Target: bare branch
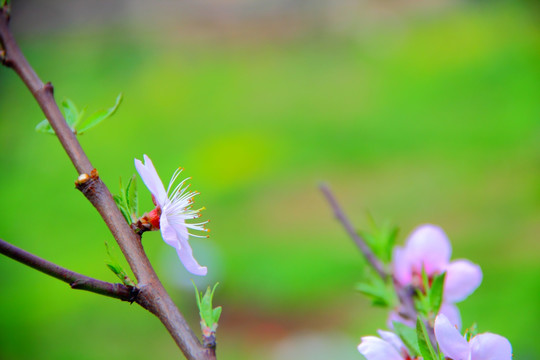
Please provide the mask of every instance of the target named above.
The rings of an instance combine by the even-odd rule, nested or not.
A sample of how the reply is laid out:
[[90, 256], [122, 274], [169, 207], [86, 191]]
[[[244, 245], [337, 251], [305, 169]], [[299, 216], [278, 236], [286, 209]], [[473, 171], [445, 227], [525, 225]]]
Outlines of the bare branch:
[[78, 172], [80, 179], [86, 181], [78, 181], [77, 186], [100, 213], [120, 247], [138, 281], [139, 287], [138, 303], [156, 315], [165, 326], [188, 360], [215, 359], [215, 352], [211, 349], [205, 348], [199, 341], [175, 305], [159, 280], [145, 253], [138, 235], [134, 233], [123, 217], [116, 205], [109, 190], [99, 177], [80, 145], [77, 139], [65, 121], [54, 99], [52, 85], [43, 83], [25, 58], [12, 35], [8, 25], [9, 17], [6, 7], [0, 9], [0, 42], [3, 47], [3, 64], [14, 69], [32, 93], [58, 137], [62, 145]]
[[136, 288], [117, 283], [115, 284], [102, 281], [77, 273], [62, 267], [19, 248], [1, 239], [0, 240], [0, 253], [5, 255], [19, 262], [60, 280], [69, 284], [74, 289], [84, 290], [126, 301], [132, 302], [136, 300], [138, 290]]
[[382, 279], [385, 281], [388, 275], [382, 262], [378, 259], [367, 245], [365, 241], [357, 232], [352, 225], [339, 205], [334, 195], [330, 189], [326, 184], [321, 184], [320, 188], [333, 210], [335, 216], [341, 223], [349, 235], [363, 254], [368, 262]]

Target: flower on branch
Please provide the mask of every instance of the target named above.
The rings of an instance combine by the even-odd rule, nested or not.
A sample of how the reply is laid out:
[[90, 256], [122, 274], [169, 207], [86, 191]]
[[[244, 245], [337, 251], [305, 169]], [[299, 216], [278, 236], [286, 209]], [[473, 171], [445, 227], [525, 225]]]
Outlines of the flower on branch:
[[[446, 272], [446, 277], [444, 282], [443, 301], [439, 311], [448, 317], [454, 325], [461, 326], [461, 320], [459, 312], [454, 303], [463, 300], [476, 290], [482, 280], [482, 272], [479, 266], [467, 260], [461, 259], [450, 262], [451, 250], [451, 245], [444, 231], [438, 226], [427, 224], [416, 228], [407, 240], [405, 247], [395, 247], [393, 255], [393, 275], [396, 286], [401, 287], [410, 287], [425, 292], [422, 277], [422, 270], [426, 274], [430, 283], [436, 275]], [[389, 317], [393, 320], [401, 320], [398, 314], [394, 313]]]
[[151, 193], [156, 208], [143, 216], [150, 223], [152, 230], [160, 229], [164, 241], [169, 245], [175, 248], [182, 263], [187, 270], [193, 274], [203, 276], [207, 274], [207, 268], [199, 265], [193, 256], [192, 250], [188, 241], [189, 236], [200, 237], [209, 237], [189, 233], [188, 229], [206, 232], [210, 231], [203, 226], [209, 221], [197, 223], [187, 223], [186, 220], [195, 219], [200, 217], [200, 211], [205, 208], [194, 210], [192, 208], [193, 197], [200, 193], [188, 190], [189, 185], [184, 187], [185, 182], [190, 178], [182, 180], [171, 192], [171, 187], [173, 186], [183, 169], [179, 168], [175, 171], [166, 190], [152, 162], [148, 156], [144, 155], [144, 164], [139, 160], [135, 158], [135, 166], [144, 183]]
[[473, 337], [469, 341], [461, 335], [455, 326], [454, 327], [446, 316], [440, 314], [436, 317], [434, 327], [435, 335], [441, 351], [444, 355], [446, 359], [455, 360], [512, 360], [512, 348], [510, 342], [505, 338], [499, 335], [490, 333], [485, 333], [479, 334]]
[[399, 337], [395, 334], [391, 332], [379, 330], [378, 332], [381, 338], [370, 336], [362, 337], [361, 342], [358, 346], [358, 351], [368, 360], [413, 360], [417, 359], [410, 352]]

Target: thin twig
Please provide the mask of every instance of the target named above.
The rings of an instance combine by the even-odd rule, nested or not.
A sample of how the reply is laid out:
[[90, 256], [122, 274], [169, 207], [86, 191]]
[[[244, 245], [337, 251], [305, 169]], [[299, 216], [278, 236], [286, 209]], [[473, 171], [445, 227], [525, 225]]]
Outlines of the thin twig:
[[[386, 271], [382, 262], [378, 259], [367, 245], [365, 241], [355, 230], [338, 203], [334, 195], [327, 184], [321, 184], [320, 189], [323, 193], [330, 204], [333, 210], [335, 216], [341, 223], [349, 235], [353, 240], [365, 257], [368, 262], [383, 280], [386, 280], [389, 275]], [[406, 319], [412, 320], [414, 321], [417, 317], [417, 312], [414, 303], [414, 291], [410, 286], [403, 287], [396, 283], [394, 285], [400, 304], [398, 311], [400, 315]], [[429, 323], [426, 323], [430, 339], [435, 345], [434, 338], [434, 333], [433, 329]]]
[[0, 11], [0, 42], [3, 48], [3, 65], [13, 68], [29, 89], [35, 98], [55, 132], [62, 145], [78, 172], [79, 178], [90, 179], [79, 183], [77, 186], [98, 211], [109, 228], [120, 247], [138, 281], [139, 293], [137, 300], [139, 304], [156, 315], [165, 326], [188, 360], [210, 360], [215, 359], [215, 349], [207, 349], [202, 345], [164, 288], [152, 267], [145, 253], [138, 235], [134, 233], [125, 220], [115, 203], [109, 190], [99, 177], [79, 143], [77, 139], [65, 121], [54, 99], [53, 88], [50, 83], [44, 84], [27, 61], [18, 46], [8, 26], [9, 18], [7, 7], [2, 7]]
[[0, 240], [0, 253], [5, 255], [19, 262], [46, 274], [69, 284], [74, 289], [84, 290], [130, 302], [135, 301], [138, 290], [136, 288], [117, 283], [110, 283], [95, 279], [69, 270], [37, 256], [15, 246], [1, 239]]
[[368, 262], [382, 279], [385, 281], [388, 275], [382, 262], [376, 257], [363, 238], [358, 234], [339, 205], [334, 195], [327, 184], [321, 184], [320, 189], [325, 196], [332, 208], [335, 216], [341, 223], [350, 237], [351, 237]]

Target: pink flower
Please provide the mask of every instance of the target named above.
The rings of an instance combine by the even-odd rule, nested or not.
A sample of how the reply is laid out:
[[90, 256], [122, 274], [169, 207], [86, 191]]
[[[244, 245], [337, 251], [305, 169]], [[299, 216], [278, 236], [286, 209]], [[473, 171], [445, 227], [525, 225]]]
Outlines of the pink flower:
[[197, 237], [207, 237], [189, 233], [188, 229], [203, 231], [209, 231], [203, 226], [209, 221], [193, 224], [186, 223], [186, 220], [198, 218], [202, 209], [195, 210], [191, 210], [192, 198], [199, 193], [186, 190], [189, 186], [183, 187], [187, 179], [181, 181], [171, 193], [171, 187], [183, 169], [180, 168], [175, 171], [166, 191], [160, 178], [156, 171], [150, 158], [144, 155], [145, 165], [139, 160], [135, 158], [135, 166], [144, 183], [151, 193], [156, 207], [153, 211], [147, 214], [151, 224], [156, 228], [160, 229], [163, 240], [169, 245], [175, 248], [181, 261], [186, 269], [193, 274], [203, 276], [207, 274], [207, 268], [199, 265], [193, 256], [192, 250], [188, 242], [189, 235]]
[[373, 336], [362, 337], [361, 342], [358, 346], [358, 351], [368, 360], [412, 360], [417, 359], [412, 357], [407, 349], [399, 337], [393, 333], [386, 331], [378, 330], [380, 338]]
[[438, 226], [428, 224], [417, 227], [409, 237], [405, 247], [395, 247], [393, 255], [393, 274], [396, 285], [402, 287], [411, 286], [418, 289], [422, 289], [422, 267], [430, 280], [436, 275], [446, 271], [443, 298], [443, 302], [440, 311], [450, 318], [459, 328], [461, 321], [459, 311], [454, 303], [464, 300], [468, 296], [479, 286], [482, 280], [482, 272], [479, 266], [467, 260], [457, 260], [450, 262], [451, 250], [451, 245], [443, 230]]
[[435, 335], [441, 351], [447, 359], [456, 360], [508, 360], [512, 359], [512, 348], [510, 342], [505, 338], [499, 335], [488, 333], [478, 334], [468, 341], [459, 332], [450, 322], [446, 316], [441, 314], [436, 317], [434, 327]]

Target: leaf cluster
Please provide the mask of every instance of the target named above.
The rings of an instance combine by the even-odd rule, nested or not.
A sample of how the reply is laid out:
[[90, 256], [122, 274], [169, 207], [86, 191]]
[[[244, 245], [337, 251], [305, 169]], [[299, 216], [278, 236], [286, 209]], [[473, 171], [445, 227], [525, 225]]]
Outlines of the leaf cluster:
[[132, 223], [137, 221], [139, 209], [138, 194], [137, 186], [136, 175], [133, 175], [128, 182], [125, 189], [120, 178], [120, 194], [116, 195], [117, 194], [113, 195], [114, 200], [128, 224], [132, 224]]
[[216, 331], [222, 310], [221, 306], [214, 308], [212, 304], [215, 290], [219, 283], [216, 283], [212, 289], [212, 291], [209, 286], [205, 293], [199, 292], [194, 282], [193, 284], [195, 288], [197, 304], [199, 309], [199, 313], [201, 318], [201, 327], [204, 333], [208, 329], [212, 332]]
[[[100, 109], [85, 118], [87, 108], [86, 106], [79, 111], [79, 110], [73, 101], [67, 98], [62, 101], [61, 108], [65, 119], [72, 132], [77, 135], [81, 135], [87, 131], [110, 117], [115, 113], [123, 99], [122, 92], [117, 97], [114, 105], [107, 109]], [[37, 132], [46, 133], [54, 135], [55, 131], [51, 126], [47, 119], [46, 119], [37, 124], [35, 129]]]

